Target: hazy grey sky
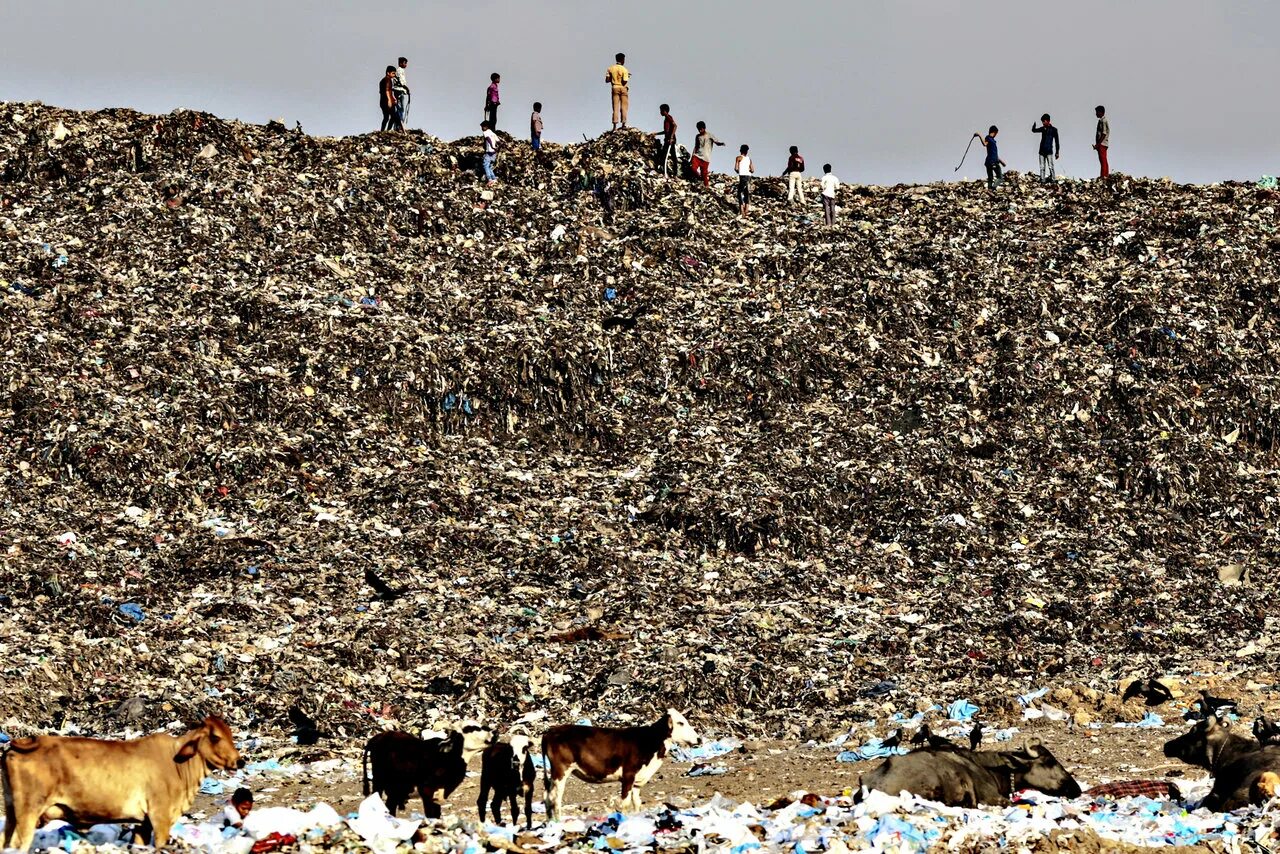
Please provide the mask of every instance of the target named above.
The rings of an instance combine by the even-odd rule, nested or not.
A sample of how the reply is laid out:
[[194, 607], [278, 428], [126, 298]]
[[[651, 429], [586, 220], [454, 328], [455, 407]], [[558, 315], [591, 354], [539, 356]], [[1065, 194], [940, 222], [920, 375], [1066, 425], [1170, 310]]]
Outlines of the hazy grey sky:
[[[542, 100], [548, 140], [571, 141], [609, 128], [609, 94], [602, 75], [616, 51], [626, 51], [632, 73], [631, 124], [657, 130], [657, 104], [669, 101], [687, 144], [700, 118], [731, 147], [747, 142], [768, 175], [781, 171], [789, 144], [798, 144], [814, 168], [829, 159], [844, 180], [886, 183], [950, 178], [970, 133], [999, 124], [1002, 154], [1012, 169], [1035, 169], [1036, 140], [1029, 127], [1044, 110], [1052, 113], [1064, 140], [1062, 168], [1071, 175], [1094, 175], [1093, 106], [1106, 103], [1112, 123], [1111, 165], [1115, 170], [1198, 182], [1280, 172], [1280, 112], [1273, 97], [1280, 74], [1280, 3], [1275, 0], [843, 0], [609, 2], [605, 0], [307, 2], [293, 0], [0, 0], [0, 98], [78, 107], [127, 106], [158, 113], [185, 106], [257, 122], [280, 116], [316, 134], [356, 134], [378, 126], [376, 83], [387, 63], [408, 55], [414, 98], [409, 124], [450, 139], [475, 132], [490, 71], [503, 73], [501, 128], [523, 136], [532, 100]], [[982, 158], [971, 153], [960, 177], [979, 177]], [[727, 168], [733, 158], [722, 153], [713, 167]]]

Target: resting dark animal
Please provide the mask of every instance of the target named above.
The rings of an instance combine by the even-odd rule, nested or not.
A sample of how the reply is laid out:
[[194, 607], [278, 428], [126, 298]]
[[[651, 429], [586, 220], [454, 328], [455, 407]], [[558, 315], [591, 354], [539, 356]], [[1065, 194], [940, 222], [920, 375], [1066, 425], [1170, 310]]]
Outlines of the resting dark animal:
[[1260, 745], [1252, 739], [1231, 732], [1229, 727], [1212, 715], [1196, 723], [1188, 733], [1164, 743], [1164, 755], [1206, 769], [1214, 776], [1214, 786], [1201, 805], [1212, 811], [1229, 811], [1266, 801], [1269, 777], [1264, 780], [1264, 774], [1280, 772], [1280, 747]]
[[861, 779], [861, 788], [895, 794], [904, 791], [953, 806], [972, 807], [984, 804], [1007, 805], [1013, 793], [1021, 789], [1032, 788], [1048, 794], [1074, 798], [1081, 794], [1080, 787], [1072, 776], [1038, 740], [1029, 740], [1022, 749], [1009, 751], [972, 751], [959, 748], [926, 748], [901, 756], [891, 757]]

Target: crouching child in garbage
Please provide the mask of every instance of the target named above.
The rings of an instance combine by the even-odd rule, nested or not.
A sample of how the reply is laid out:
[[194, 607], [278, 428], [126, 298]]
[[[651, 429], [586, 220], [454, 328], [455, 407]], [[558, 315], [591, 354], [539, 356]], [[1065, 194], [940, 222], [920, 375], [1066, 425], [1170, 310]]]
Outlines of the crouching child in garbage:
[[247, 788], [241, 787], [236, 789], [231, 798], [228, 806], [224, 809], [222, 824], [223, 828], [234, 828], [242, 831], [244, 821], [252, 810], [254, 803], [252, 792]]

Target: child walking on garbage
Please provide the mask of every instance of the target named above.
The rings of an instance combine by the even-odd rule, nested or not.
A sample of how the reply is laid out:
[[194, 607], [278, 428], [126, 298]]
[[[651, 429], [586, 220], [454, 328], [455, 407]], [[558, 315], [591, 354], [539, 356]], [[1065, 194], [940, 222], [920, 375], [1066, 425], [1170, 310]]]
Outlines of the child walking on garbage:
[[1054, 161], [1060, 156], [1060, 141], [1057, 128], [1052, 125], [1050, 115], [1046, 113], [1041, 116], [1041, 126], [1033, 124], [1032, 132], [1042, 135], [1039, 145], [1039, 158], [1040, 180], [1051, 182], [1056, 181], [1056, 173]]
[[983, 137], [975, 131], [974, 137], [980, 139], [986, 151], [985, 165], [986, 169], [989, 189], [993, 190], [1002, 185], [1003, 181], [1002, 167], [1006, 166], [1005, 162], [999, 158], [998, 149], [996, 138], [999, 132], [997, 126], [991, 125], [987, 137]]
[[753, 163], [749, 154], [749, 146], [744, 144], [740, 146], [740, 153], [735, 160], [735, 171], [738, 175], [737, 197], [740, 207], [740, 215], [744, 217], [748, 215], [750, 195], [750, 181], [755, 171]]
[[484, 149], [482, 159], [483, 174], [487, 184], [493, 184], [497, 180], [494, 171], [496, 156], [500, 143], [489, 122], [485, 120], [481, 125]]
[[501, 79], [500, 74], [496, 73], [490, 75], [491, 82], [486, 92], [484, 109], [485, 119], [488, 123], [491, 130], [497, 131], [497, 113], [500, 102], [499, 86]]
[[839, 180], [832, 172], [832, 165], [828, 163], [823, 165], [823, 176], [820, 180], [821, 195], [824, 213], [825, 224], [832, 227], [835, 223], [835, 205], [838, 188], [840, 184]]
[[1098, 120], [1093, 148], [1097, 151], [1100, 165], [1100, 177], [1105, 178], [1109, 175], [1108, 151], [1109, 147], [1109, 121], [1106, 116], [1105, 106], [1100, 105], [1095, 108], [1095, 114]]
[[394, 130], [403, 130], [394, 88], [396, 67], [388, 65], [386, 69], [384, 76], [379, 82], [379, 95], [382, 118], [381, 131]]
[[663, 128], [661, 132], [652, 134], [653, 138], [662, 137], [661, 160], [661, 169], [664, 177], [668, 177], [676, 171], [677, 165], [675, 159], [676, 131], [678, 126], [675, 119], [671, 114], [669, 104], [660, 104], [660, 113], [663, 118]]
[[714, 147], [726, 145], [706, 131], [706, 125], [704, 121], [698, 121], [696, 125], [698, 133], [695, 137], [693, 154], [691, 158], [691, 168], [696, 178], [700, 176], [705, 187], [709, 187], [709, 166], [712, 153]]
[[788, 179], [788, 192], [787, 199], [789, 204], [798, 196], [801, 205], [805, 205], [805, 195], [803, 181], [805, 166], [804, 158], [799, 154], [798, 146], [791, 146], [789, 150], [789, 156], [786, 167], [783, 173]]
[[236, 789], [231, 798], [228, 806], [224, 809], [222, 826], [243, 829], [243, 823], [251, 811], [254, 804], [252, 792], [247, 788], [241, 787]]

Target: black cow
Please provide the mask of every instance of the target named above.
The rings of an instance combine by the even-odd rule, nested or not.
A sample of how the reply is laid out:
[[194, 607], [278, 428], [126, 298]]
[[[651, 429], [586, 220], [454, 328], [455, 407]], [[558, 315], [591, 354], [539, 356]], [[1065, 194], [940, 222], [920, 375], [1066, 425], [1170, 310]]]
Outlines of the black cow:
[[480, 821], [484, 821], [487, 803], [492, 789], [491, 809], [495, 824], [502, 824], [501, 805], [504, 800], [509, 801], [513, 825], [518, 822], [520, 814], [518, 796], [523, 795], [525, 810], [525, 829], [532, 829], [532, 800], [537, 776], [532, 757], [529, 737], [521, 735], [513, 735], [508, 743], [499, 742], [486, 747], [482, 755], [482, 765], [477, 805]]
[[890, 758], [860, 780], [861, 788], [895, 794], [904, 791], [952, 806], [973, 807], [984, 804], [1007, 805], [1014, 792], [1028, 787], [1049, 794], [1073, 798], [1081, 795], [1081, 789], [1072, 776], [1039, 741], [1034, 739], [1026, 742], [1021, 749], [1009, 751], [973, 751], [960, 748], [926, 748]]
[[1253, 739], [1231, 732], [1229, 726], [1211, 714], [1194, 725], [1190, 731], [1165, 743], [1163, 750], [1165, 755], [1208, 770], [1214, 777], [1214, 786], [1201, 805], [1212, 811], [1229, 811], [1265, 801], [1268, 784], [1273, 778], [1264, 778], [1264, 774], [1280, 772], [1280, 747], [1260, 744]]
[[366, 796], [373, 791], [384, 796], [389, 811], [393, 816], [406, 805], [410, 795], [416, 790], [422, 799], [424, 816], [435, 819], [441, 817], [441, 803], [464, 780], [468, 761], [496, 739], [495, 734], [483, 725], [466, 723], [450, 731], [445, 737], [425, 740], [404, 731], [383, 732], [376, 735], [366, 744], [363, 757], [363, 791]]

